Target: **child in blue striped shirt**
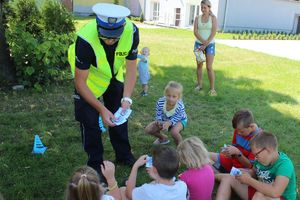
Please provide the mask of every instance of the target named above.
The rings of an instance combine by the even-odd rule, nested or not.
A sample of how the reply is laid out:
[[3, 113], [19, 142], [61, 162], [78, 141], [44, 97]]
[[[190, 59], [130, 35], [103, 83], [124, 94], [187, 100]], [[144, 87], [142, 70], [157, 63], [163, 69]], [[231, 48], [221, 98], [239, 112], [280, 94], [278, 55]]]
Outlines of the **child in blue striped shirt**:
[[181, 98], [182, 98], [183, 88], [181, 84], [174, 81], [170, 81], [165, 88], [163, 97], [159, 98], [156, 105], [156, 120], [150, 123], [145, 129], [145, 132], [158, 138], [154, 142], [154, 144], [168, 144], [169, 142], [167, 135], [163, 134], [162, 132], [170, 131], [173, 138], [177, 146], [182, 141], [182, 137], [180, 133], [186, 126], [187, 122], [187, 116], [185, 110], [184, 104]]

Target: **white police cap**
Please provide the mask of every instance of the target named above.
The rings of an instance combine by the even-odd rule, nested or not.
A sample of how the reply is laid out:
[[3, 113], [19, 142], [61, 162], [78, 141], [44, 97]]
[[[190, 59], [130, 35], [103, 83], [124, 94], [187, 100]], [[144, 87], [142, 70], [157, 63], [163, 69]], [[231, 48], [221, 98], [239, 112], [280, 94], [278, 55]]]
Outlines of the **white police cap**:
[[101, 36], [109, 38], [119, 38], [124, 30], [125, 18], [130, 15], [130, 10], [127, 8], [119, 5], [103, 3], [97, 3], [99, 4], [95, 4], [92, 8], [93, 12], [98, 16], [96, 16], [97, 26], [98, 32]]

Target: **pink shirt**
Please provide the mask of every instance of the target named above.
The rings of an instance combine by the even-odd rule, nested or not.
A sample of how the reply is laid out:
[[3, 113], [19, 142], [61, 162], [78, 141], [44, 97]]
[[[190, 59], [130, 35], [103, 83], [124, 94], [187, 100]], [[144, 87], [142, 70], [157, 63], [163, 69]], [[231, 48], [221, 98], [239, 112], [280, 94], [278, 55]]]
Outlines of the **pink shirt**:
[[212, 199], [212, 195], [214, 184], [214, 173], [210, 165], [206, 164], [208, 165], [205, 165], [201, 168], [197, 168], [189, 169], [181, 174], [179, 178], [186, 183], [188, 188], [189, 194], [189, 200], [210, 200]]

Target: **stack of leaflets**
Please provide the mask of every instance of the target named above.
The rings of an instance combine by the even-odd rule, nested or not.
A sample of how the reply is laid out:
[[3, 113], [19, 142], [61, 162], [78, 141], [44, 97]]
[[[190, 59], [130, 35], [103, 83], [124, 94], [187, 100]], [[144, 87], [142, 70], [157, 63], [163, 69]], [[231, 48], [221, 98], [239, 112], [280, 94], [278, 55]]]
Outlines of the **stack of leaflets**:
[[126, 122], [130, 115], [132, 111], [133, 110], [129, 109], [123, 110], [121, 106], [114, 115], [116, 119], [115, 118], [114, 124], [118, 125], [117, 126], [122, 124]]

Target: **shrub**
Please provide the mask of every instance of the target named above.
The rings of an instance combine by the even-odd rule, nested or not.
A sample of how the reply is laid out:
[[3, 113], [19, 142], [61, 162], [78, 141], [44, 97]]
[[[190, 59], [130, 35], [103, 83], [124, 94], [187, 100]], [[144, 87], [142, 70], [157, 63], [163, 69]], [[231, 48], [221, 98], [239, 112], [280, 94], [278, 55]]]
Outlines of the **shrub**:
[[7, 21], [10, 26], [17, 26], [20, 24], [24, 25], [25, 27], [24, 31], [28, 32], [32, 34], [36, 37], [38, 37], [42, 31], [42, 27], [40, 22], [41, 14], [36, 5], [34, 0], [19, 0], [17, 1], [11, 1], [8, 5], [7, 11], [8, 10], [10, 11], [9, 12], [7, 16]]
[[[26, 86], [33, 87], [39, 90], [41, 90], [42, 85], [47, 85], [56, 80], [62, 78], [61, 70], [67, 66], [67, 48], [74, 38], [72, 32], [74, 29], [73, 21], [70, 14], [64, 9], [51, 1], [47, 1], [41, 13], [37, 8], [34, 0], [19, 0], [9, 3], [10, 11], [8, 15], [7, 22], [6, 36], [15, 65], [16, 69], [16, 76], [18, 81]], [[54, 30], [50, 30], [51, 26]]]
[[143, 23], [144, 21], [144, 16], [143, 11], [140, 16], [140, 22]]
[[68, 33], [76, 30], [75, 29], [75, 28], [72, 16], [62, 4], [54, 0], [48, 0], [45, 4], [42, 10], [42, 12], [44, 27], [45, 31], [52, 31], [56, 33]]

